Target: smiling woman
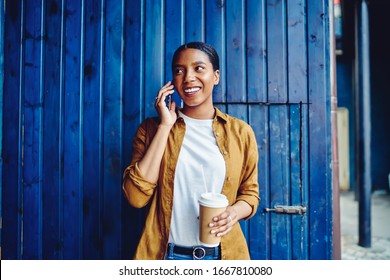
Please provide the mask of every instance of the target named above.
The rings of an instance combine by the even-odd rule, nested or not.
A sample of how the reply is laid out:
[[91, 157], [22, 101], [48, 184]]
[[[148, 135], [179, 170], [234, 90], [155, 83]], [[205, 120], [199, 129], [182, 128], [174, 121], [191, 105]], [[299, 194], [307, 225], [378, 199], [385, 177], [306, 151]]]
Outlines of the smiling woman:
[[[192, 42], [179, 47], [175, 52], [172, 61], [173, 81], [166, 84], [160, 89], [156, 97], [155, 107], [159, 117], [146, 119], [139, 127], [134, 138], [132, 161], [125, 171], [123, 178], [123, 191], [129, 203], [135, 207], [149, 206], [149, 211], [143, 232], [134, 257], [136, 259], [212, 259], [249, 259], [249, 254], [245, 238], [238, 222], [242, 219], [248, 219], [255, 214], [258, 204], [258, 153], [256, 140], [252, 128], [243, 121], [223, 113], [214, 107], [212, 95], [214, 86], [218, 84], [220, 75], [218, 54], [213, 47], [202, 42]], [[222, 194], [226, 196], [229, 205], [219, 213], [212, 216], [206, 223], [209, 228], [205, 232], [221, 241], [217, 244], [206, 245], [200, 241], [199, 226], [199, 199], [204, 192]], [[183, 108], [177, 108], [173, 100], [169, 108], [165, 105], [165, 98], [172, 93], [175, 87], [183, 102]]]
[[212, 98], [213, 87], [219, 83], [219, 69], [214, 67], [211, 61], [216, 59], [210, 59], [207, 53], [197, 49], [185, 47], [185, 48], [178, 49], [173, 58], [173, 83], [184, 103], [183, 113], [189, 117], [197, 119], [209, 119], [213, 117], [214, 113]]

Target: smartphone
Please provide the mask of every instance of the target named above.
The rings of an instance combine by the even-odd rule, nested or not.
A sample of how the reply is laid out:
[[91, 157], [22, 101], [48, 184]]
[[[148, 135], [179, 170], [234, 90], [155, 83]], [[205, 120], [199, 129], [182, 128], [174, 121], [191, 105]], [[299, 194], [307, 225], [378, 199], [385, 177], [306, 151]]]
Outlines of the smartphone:
[[172, 100], [172, 94], [169, 94], [165, 99], [165, 103], [168, 109], [170, 109], [171, 104]]

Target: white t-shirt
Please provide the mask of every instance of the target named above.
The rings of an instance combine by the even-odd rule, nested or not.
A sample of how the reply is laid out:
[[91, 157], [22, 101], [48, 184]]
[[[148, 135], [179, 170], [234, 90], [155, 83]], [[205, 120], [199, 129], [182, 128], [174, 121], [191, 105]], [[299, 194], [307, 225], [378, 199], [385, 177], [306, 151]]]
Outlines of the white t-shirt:
[[185, 134], [179, 155], [175, 173], [174, 184], [173, 210], [172, 215], [169, 242], [182, 246], [188, 246], [201, 245], [199, 238], [199, 210], [198, 199], [203, 192], [215, 192], [220, 193], [222, 189], [226, 173], [226, 167], [224, 159], [217, 144], [212, 128], [213, 120], [202, 120], [189, 118], [179, 111], [179, 115], [184, 119], [186, 126]]

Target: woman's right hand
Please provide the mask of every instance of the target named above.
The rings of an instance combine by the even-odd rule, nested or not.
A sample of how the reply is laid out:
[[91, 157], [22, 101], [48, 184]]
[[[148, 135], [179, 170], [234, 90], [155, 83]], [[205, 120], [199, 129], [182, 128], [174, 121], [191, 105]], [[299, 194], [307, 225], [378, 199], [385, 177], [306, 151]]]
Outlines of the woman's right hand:
[[169, 82], [162, 87], [159, 91], [157, 96], [156, 97], [154, 107], [155, 105], [156, 110], [160, 117], [161, 121], [160, 125], [169, 126], [167, 127], [172, 127], [176, 121], [177, 117], [175, 110], [176, 105], [174, 101], [171, 102], [171, 105], [169, 109], [167, 107], [165, 101], [166, 97], [170, 94], [174, 94], [174, 87], [170, 80]]

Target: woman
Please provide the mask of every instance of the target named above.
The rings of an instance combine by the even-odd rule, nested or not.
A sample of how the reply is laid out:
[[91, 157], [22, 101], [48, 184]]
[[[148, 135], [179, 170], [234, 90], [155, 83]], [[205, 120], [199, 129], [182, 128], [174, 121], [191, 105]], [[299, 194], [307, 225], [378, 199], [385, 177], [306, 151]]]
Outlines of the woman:
[[[139, 127], [133, 142], [133, 155], [131, 163], [124, 172], [123, 183], [123, 191], [130, 204], [135, 207], [149, 206], [148, 214], [143, 232], [134, 257], [140, 259], [250, 259], [246, 242], [238, 221], [242, 219], [248, 219], [255, 214], [258, 204], [258, 154], [256, 141], [253, 131], [249, 125], [242, 121], [223, 113], [213, 106], [212, 94], [214, 86], [218, 84], [220, 76], [218, 55], [214, 48], [202, 42], [192, 42], [179, 47], [175, 52], [172, 61], [172, 69], [173, 81], [166, 84], [160, 89], [154, 103], [159, 117], [146, 119]], [[225, 211], [210, 221], [210, 233], [221, 237], [220, 245], [213, 248], [203, 247], [199, 240], [199, 221], [198, 198], [205, 191], [223, 193], [229, 199], [229, 205]], [[174, 92], [174, 87], [183, 101], [183, 108], [177, 108], [173, 101], [168, 109], [164, 99]]]

